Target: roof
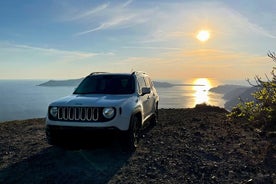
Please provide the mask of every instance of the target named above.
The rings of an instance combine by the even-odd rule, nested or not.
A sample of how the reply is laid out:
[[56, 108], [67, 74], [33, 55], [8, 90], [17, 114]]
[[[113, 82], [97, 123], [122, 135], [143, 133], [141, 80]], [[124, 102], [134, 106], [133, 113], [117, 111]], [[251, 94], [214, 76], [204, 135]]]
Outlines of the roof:
[[147, 75], [147, 73], [140, 71], [135, 71], [131, 73], [117, 73], [103, 72], [94, 72], [89, 75], [89, 76], [96, 75]]

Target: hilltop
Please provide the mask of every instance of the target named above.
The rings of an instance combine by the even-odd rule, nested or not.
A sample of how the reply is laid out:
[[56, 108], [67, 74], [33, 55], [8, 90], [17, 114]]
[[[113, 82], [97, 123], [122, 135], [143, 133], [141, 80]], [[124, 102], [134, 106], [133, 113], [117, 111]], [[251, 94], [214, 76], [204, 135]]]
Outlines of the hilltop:
[[203, 105], [198, 105], [194, 108], [180, 109], [160, 109], [160, 117], [157, 126], [144, 129], [140, 147], [133, 153], [126, 152], [121, 148], [116, 140], [112, 141], [94, 139], [80, 139], [72, 145], [63, 147], [54, 147], [46, 144], [44, 129], [44, 119], [35, 119], [0, 123], [0, 183], [271, 183], [276, 182], [276, 158], [275, 137], [267, 137], [265, 133], [251, 126], [242, 120], [230, 121], [226, 118], [227, 111], [221, 108]]

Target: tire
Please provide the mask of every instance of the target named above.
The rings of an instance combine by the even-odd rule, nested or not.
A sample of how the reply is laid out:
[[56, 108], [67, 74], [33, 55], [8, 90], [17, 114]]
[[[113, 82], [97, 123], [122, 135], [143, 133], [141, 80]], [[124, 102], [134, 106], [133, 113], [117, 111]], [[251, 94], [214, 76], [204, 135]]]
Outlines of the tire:
[[124, 148], [128, 151], [135, 151], [139, 144], [140, 138], [140, 121], [138, 117], [136, 116], [134, 116], [131, 118], [129, 130], [127, 131], [123, 137]]
[[51, 145], [57, 145], [58, 144], [58, 140], [57, 137], [53, 131], [54, 130], [52, 130], [48, 127], [46, 127], [46, 135], [47, 143]]
[[156, 105], [155, 110], [155, 112], [153, 116], [150, 121], [151, 126], [156, 126], [158, 121], [158, 105]]

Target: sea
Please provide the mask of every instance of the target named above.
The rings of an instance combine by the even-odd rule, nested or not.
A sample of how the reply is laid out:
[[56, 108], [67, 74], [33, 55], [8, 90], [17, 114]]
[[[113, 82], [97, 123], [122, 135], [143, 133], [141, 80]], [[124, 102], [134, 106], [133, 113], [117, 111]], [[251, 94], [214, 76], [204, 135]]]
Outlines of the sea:
[[[46, 117], [47, 109], [48, 105], [53, 101], [61, 97], [69, 95], [73, 93], [75, 87], [53, 87], [37, 86], [40, 84], [47, 81], [43, 80], [0, 80], [0, 122], [28, 119], [35, 118], [41, 118]], [[212, 93], [207, 90], [203, 88], [187, 85], [188, 86], [177, 86], [165, 88], [161, 87], [156, 87], [160, 97], [159, 108], [193, 108], [196, 104], [205, 103], [211, 105], [223, 107], [225, 102], [223, 99], [221, 94]]]

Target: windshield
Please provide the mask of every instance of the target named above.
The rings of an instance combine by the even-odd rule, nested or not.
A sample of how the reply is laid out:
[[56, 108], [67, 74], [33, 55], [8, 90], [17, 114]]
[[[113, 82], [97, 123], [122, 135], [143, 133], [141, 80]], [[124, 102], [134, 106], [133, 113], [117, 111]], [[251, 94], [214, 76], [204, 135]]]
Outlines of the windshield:
[[82, 81], [73, 94], [130, 94], [134, 93], [135, 89], [134, 81], [134, 77], [130, 75], [98, 75], [92, 76], [94, 75], [86, 77], [83, 81]]

